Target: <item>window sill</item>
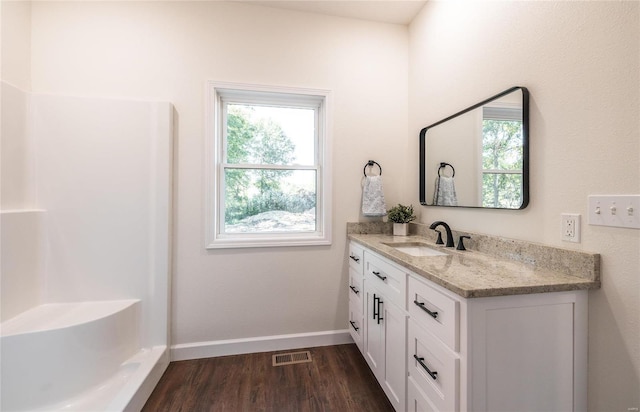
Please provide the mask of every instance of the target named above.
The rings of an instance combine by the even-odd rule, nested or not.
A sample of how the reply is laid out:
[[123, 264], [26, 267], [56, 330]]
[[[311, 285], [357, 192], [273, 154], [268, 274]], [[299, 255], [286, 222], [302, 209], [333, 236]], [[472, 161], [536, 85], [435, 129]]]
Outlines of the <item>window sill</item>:
[[245, 238], [240, 239], [218, 238], [206, 245], [206, 249], [210, 250], [215, 249], [250, 248], [281, 247], [316, 246], [326, 246], [332, 244], [331, 238], [327, 236], [321, 236], [289, 237], [279, 236], [277, 237]]

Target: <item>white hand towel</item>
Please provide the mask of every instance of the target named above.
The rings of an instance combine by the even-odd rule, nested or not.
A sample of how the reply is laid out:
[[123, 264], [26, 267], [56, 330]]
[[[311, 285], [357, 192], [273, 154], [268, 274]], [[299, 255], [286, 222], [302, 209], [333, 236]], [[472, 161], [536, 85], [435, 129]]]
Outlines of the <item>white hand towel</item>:
[[453, 177], [445, 177], [444, 176], [436, 178], [436, 182], [433, 205], [452, 206], [457, 206], [458, 204], [454, 181]]
[[362, 212], [364, 216], [377, 217], [387, 215], [383, 189], [382, 180], [382, 176], [366, 176], [364, 184], [362, 202]]

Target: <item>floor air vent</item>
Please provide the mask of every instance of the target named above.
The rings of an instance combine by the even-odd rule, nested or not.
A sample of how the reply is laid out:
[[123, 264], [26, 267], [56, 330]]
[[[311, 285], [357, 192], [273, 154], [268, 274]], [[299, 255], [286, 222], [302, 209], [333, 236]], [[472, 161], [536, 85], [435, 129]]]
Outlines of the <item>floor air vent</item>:
[[309, 351], [304, 351], [302, 352], [298, 352], [278, 354], [273, 355], [273, 366], [280, 366], [293, 364], [310, 362], [312, 361], [311, 356]]

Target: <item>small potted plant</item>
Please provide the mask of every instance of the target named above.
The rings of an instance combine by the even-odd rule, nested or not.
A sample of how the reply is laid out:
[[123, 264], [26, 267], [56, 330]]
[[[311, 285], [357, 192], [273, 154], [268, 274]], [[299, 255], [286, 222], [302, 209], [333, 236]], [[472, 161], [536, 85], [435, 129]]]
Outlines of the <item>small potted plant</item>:
[[416, 219], [412, 205], [407, 206], [400, 204], [397, 205], [388, 210], [387, 214], [389, 221], [394, 222], [393, 229], [393, 235], [400, 236], [406, 236], [408, 233], [408, 223]]

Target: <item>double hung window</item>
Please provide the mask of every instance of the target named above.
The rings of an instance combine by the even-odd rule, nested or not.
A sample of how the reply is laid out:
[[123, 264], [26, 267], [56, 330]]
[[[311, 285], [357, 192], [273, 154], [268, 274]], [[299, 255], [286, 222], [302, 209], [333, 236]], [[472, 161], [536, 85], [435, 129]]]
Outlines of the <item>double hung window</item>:
[[208, 229], [207, 248], [230, 247], [283, 246], [330, 244], [330, 172], [327, 109], [328, 92], [318, 90], [279, 88], [210, 82], [208, 86], [208, 135], [209, 155], [207, 161], [209, 168], [207, 223]]

